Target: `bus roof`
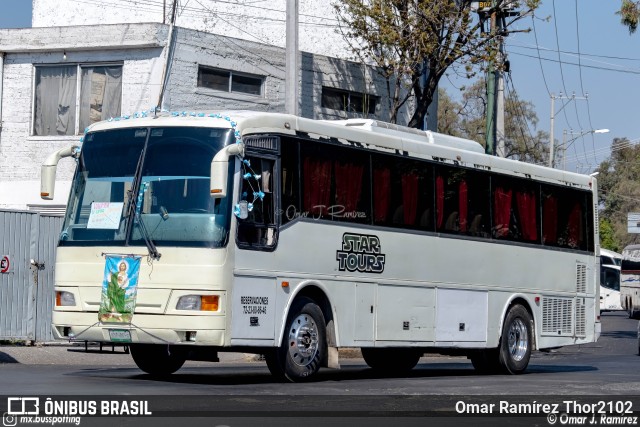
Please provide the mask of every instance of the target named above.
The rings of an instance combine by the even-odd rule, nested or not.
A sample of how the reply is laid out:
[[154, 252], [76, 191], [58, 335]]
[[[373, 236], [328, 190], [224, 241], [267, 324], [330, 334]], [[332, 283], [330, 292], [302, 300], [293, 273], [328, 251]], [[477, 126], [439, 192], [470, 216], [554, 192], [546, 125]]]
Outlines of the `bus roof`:
[[634, 263], [640, 262], [640, 245], [636, 244], [626, 246], [623, 250], [623, 264], [627, 264], [630, 262], [636, 262]]
[[[600, 249], [600, 255], [602, 255], [610, 257], [614, 259], [622, 259], [623, 257], [623, 255], [619, 253], [607, 249], [601, 248]], [[639, 248], [640, 250], [640, 246], [639, 244]]]
[[393, 152], [483, 170], [492, 170], [526, 178], [534, 177], [541, 180], [590, 190], [594, 179], [593, 177], [485, 154], [481, 145], [473, 141], [427, 131], [422, 131], [373, 120], [363, 119], [339, 120], [314, 120], [286, 114], [240, 110], [214, 113], [210, 112], [178, 112], [138, 115], [99, 122], [89, 126], [88, 131], [100, 131], [125, 127], [154, 127], [179, 126], [210, 127], [236, 129], [244, 137], [253, 134], [264, 133], [287, 134], [291, 135], [302, 134], [314, 139], [330, 137], [339, 142], [348, 143], [357, 143], [361, 146], [374, 151]]

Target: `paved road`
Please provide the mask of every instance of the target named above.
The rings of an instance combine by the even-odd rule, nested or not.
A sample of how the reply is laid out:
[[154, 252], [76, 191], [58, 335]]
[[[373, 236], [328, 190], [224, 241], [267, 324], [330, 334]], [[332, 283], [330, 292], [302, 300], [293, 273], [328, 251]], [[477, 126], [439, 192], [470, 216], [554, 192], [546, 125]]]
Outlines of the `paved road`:
[[[80, 396], [98, 399], [106, 395], [149, 397], [155, 411], [182, 411], [211, 411], [213, 402], [218, 414], [234, 415], [226, 425], [238, 425], [238, 413], [260, 414], [267, 410], [274, 416], [285, 416], [290, 423], [295, 415], [336, 413], [350, 416], [376, 413], [375, 423], [382, 421], [381, 414], [404, 415], [403, 421], [417, 422], [426, 413], [431, 417], [436, 413], [454, 414], [456, 402], [493, 402], [505, 398], [512, 402], [558, 402], [575, 399], [609, 399], [615, 401], [631, 401], [634, 410], [640, 411], [640, 362], [636, 337], [637, 321], [630, 320], [622, 313], [603, 313], [603, 334], [597, 343], [568, 347], [549, 353], [534, 352], [527, 373], [517, 376], [496, 375], [492, 376], [477, 375], [467, 359], [452, 357], [425, 357], [409, 375], [397, 379], [375, 375], [360, 358], [341, 360], [342, 370], [322, 370], [316, 383], [305, 384], [289, 384], [274, 381], [264, 363], [238, 353], [224, 355], [221, 363], [189, 362], [177, 373], [165, 380], [154, 379], [136, 368], [128, 354], [88, 354], [68, 351], [63, 345], [28, 348], [0, 347], [0, 362], [14, 361], [0, 365], [0, 395]], [[254, 419], [250, 419], [246, 425], [253, 425]]]

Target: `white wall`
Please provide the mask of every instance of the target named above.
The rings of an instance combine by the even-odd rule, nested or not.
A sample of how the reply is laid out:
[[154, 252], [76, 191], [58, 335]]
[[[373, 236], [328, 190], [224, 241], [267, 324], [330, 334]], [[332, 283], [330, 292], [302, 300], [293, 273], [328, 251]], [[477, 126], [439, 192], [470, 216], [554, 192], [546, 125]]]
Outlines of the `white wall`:
[[[40, 51], [47, 48], [49, 37], [48, 30], [0, 30], [0, 51], [7, 51], [2, 72], [3, 91], [0, 142], [0, 208], [25, 209], [27, 204], [66, 204], [70, 182], [76, 163], [71, 159], [62, 159], [58, 169], [55, 201], [47, 202], [40, 199], [39, 192], [40, 166], [49, 154], [61, 148], [79, 143], [80, 136], [33, 136], [32, 125], [34, 66], [41, 64], [70, 64], [100, 62], [115, 62], [123, 64], [123, 83], [122, 110], [123, 114], [149, 108], [157, 103], [163, 64], [163, 47], [141, 47], [137, 49], [106, 49], [102, 47], [91, 50], [90, 43], [80, 48], [88, 50], [72, 51], [95, 34], [95, 27], [75, 27], [58, 31], [58, 36], [51, 42], [58, 44], [53, 50]], [[101, 46], [105, 44], [118, 45], [114, 40], [122, 40], [124, 26], [102, 26], [101, 31], [102, 39], [92, 44]], [[151, 36], [137, 41], [140, 46], [157, 44]], [[19, 45], [4, 42], [4, 40], [21, 40]], [[60, 43], [66, 39], [76, 41], [75, 45]], [[147, 33], [158, 26], [144, 27]], [[63, 51], [66, 51], [67, 59], [63, 60]]]
[[[179, 0], [177, 24], [178, 26], [281, 47], [285, 47], [285, 38], [286, 0], [227, 0], [223, 1], [211, 0], [201, 0], [195, 1]], [[33, 0], [33, 27], [111, 24], [117, 23], [152, 22], [163, 23], [163, 3], [166, 3], [166, 14], [170, 16], [172, 0], [118, 0], [96, 1], [56, 0]], [[336, 31], [337, 23], [331, 0], [299, 0], [299, 48], [303, 51], [340, 58], [352, 57], [341, 35]]]
[[[44, 27], [21, 30], [0, 30], [0, 51], [7, 51], [3, 70], [2, 131], [0, 135], [0, 208], [25, 209], [28, 204], [46, 204], [39, 197], [40, 165], [52, 152], [79, 142], [80, 136], [32, 136], [33, 85], [34, 67], [40, 64], [66, 64], [115, 62], [123, 64], [122, 114], [131, 114], [157, 105], [164, 62], [164, 51], [168, 33], [166, 24], [122, 24], [117, 25], [62, 27]], [[166, 94], [169, 108], [204, 110], [254, 109], [278, 112], [284, 112], [284, 86], [285, 52], [283, 48], [181, 28], [176, 28], [177, 43]], [[322, 85], [383, 96], [385, 87], [379, 75], [366, 66], [329, 57], [303, 52], [301, 56], [301, 116], [320, 119], [356, 117], [352, 114], [320, 108]], [[199, 64], [265, 76], [264, 97], [245, 96], [196, 87]], [[75, 164], [73, 159], [63, 159], [58, 167], [56, 199], [48, 204], [66, 204], [68, 191]], [[386, 118], [386, 103], [380, 103], [378, 118]]]

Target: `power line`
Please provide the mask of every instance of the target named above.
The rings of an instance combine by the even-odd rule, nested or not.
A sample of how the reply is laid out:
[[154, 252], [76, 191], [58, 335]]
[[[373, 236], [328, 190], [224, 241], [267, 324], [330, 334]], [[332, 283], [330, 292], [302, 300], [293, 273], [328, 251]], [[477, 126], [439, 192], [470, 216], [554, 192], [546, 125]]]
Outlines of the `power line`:
[[[636, 75], [640, 74], [640, 70], [624, 69], [619, 69], [588, 65], [582, 64], [582, 67], [585, 68], [597, 69], [601, 70], [618, 72], [630, 74], [636, 74]], [[540, 59], [541, 61], [556, 62], [560, 62], [554, 59], [544, 58], [540, 57], [512, 51], [510, 54], [526, 57], [537, 59]], [[566, 61], [562, 64], [567, 65], [579, 66], [579, 64]]]
[[[558, 53], [558, 60], [562, 85], [564, 93], [568, 95], [565, 82], [563, 67], [561, 56], [559, 52], [560, 51], [559, 38], [557, 22], [557, 14], [556, 9], [555, 0], [552, 0], [553, 10], [554, 15], [553, 19], [555, 31], [555, 36]], [[577, 106], [574, 99], [573, 102], [574, 108], [579, 128], [582, 128], [578, 115]], [[569, 128], [573, 128], [569, 122], [568, 117], [566, 113], [566, 109], [562, 109], [566, 124]]]
[[[640, 61], [640, 58], [634, 58], [615, 56], [611, 56], [596, 54], [591, 54], [582, 52], [579, 54], [583, 57], [589, 57], [610, 59], [614, 59], [630, 61]], [[515, 43], [511, 43], [510, 46], [526, 49], [542, 51], [546, 51], [555, 53], [559, 51], [553, 49], [544, 47], [537, 45], [537, 40], [535, 45], [527, 45]], [[560, 53], [573, 56], [578, 55], [578, 52], [571, 51], [565, 50], [559, 50]]]
[[539, 58], [539, 63], [544, 84], [546, 88], [547, 92], [549, 96], [552, 96], [547, 83], [542, 64], [542, 59], [540, 53], [540, 49], [538, 48], [538, 44], [537, 33], [535, 23], [535, 18], [533, 14], [532, 15], [532, 21], [534, 33], [534, 36], [536, 41], [537, 55], [538, 60]]

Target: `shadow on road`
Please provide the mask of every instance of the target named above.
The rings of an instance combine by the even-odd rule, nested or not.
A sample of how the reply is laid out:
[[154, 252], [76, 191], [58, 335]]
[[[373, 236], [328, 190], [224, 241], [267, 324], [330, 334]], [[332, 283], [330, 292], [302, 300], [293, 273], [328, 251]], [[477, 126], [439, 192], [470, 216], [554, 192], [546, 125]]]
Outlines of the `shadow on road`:
[[4, 364], [13, 363], [19, 363], [16, 359], [9, 355], [5, 353], [0, 351], [0, 363]]
[[[233, 386], [238, 385], [253, 385], [275, 383], [279, 382], [269, 372], [265, 365], [258, 364], [250, 366], [187, 367], [169, 376], [159, 377], [142, 373], [137, 368], [115, 369], [85, 370], [80, 374], [84, 376], [110, 378], [125, 378], [131, 380], [149, 381], [180, 384]], [[341, 382], [383, 379], [412, 379], [437, 378], [484, 377], [489, 376], [502, 379], [515, 378], [519, 376], [478, 374], [469, 363], [422, 363], [405, 375], [385, 375], [375, 371], [363, 365], [354, 364], [345, 366], [339, 370], [322, 369], [316, 378], [318, 382], [330, 381]], [[588, 365], [535, 365], [531, 365], [523, 375], [564, 373], [594, 371], [599, 369]]]
[[636, 331], [609, 331], [608, 332], [604, 332], [600, 333], [602, 338], [608, 337], [606, 338], [629, 339], [634, 339], [638, 336]]

